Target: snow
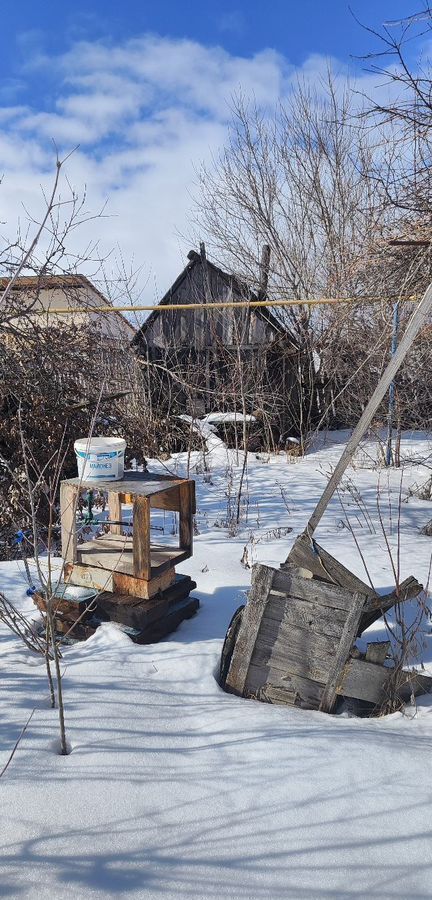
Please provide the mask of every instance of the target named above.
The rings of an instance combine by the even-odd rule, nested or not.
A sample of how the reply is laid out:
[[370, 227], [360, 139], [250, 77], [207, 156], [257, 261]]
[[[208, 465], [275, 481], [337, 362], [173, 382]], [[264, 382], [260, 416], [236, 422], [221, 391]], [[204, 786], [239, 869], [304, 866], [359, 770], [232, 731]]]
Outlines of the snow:
[[251, 422], [256, 421], [256, 417], [250, 414], [244, 414], [240, 412], [214, 412], [206, 415], [203, 420], [204, 421], [210, 424], [216, 424], [235, 423], [240, 424], [244, 422]]
[[[63, 661], [67, 732], [72, 751], [66, 758], [57, 755], [57, 712], [49, 708], [44, 664], [1, 628], [0, 770], [4, 765], [33, 709], [33, 714], [12, 761], [0, 780], [1, 812], [0, 896], [15, 898], [165, 898], [238, 898], [242, 900], [318, 898], [432, 898], [432, 808], [428, 774], [432, 736], [432, 698], [421, 698], [416, 708], [381, 719], [358, 719], [268, 705], [223, 694], [215, 679], [223, 636], [233, 611], [245, 598], [251, 574], [240, 562], [246, 546], [248, 559], [278, 566], [305, 524], [342, 449], [346, 433], [323, 437], [306, 459], [250, 454], [240, 526], [232, 518], [243, 459], [217, 443], [205, 453], [211, 476], [196, 474], [198, 506], [194, 556], [180, 567], [197, 581], [201, 610], [168, 639], [151, 646], [136, 646], [113, 624], [104, 624], [90, 640], [64, 649]], [[374, 584], [384, 592], [395, 584], [379, 517], [384, 520], [390, 548], [397, 554], [400, 471], [386, 472], [376, 466], [376, 445], [365, 443], [348, 474], [349, 482], [341, 497]], [[432, 516], [432, 503], [406, 497], [410, 485], [428, 477], [432, 444], [427, 435], [415, 434], [405, 438], [401, 515], [401, 579], [411, 574], [427, 583], [432, 543], [418, 531]], [[363, 578], [363, 565], [339, 501], [335, 498], [316, 535], [319, 542]], [[21, 562], [0, 564], [0, 588], [28, 615], [35, 616]], [[432, 673], [431, 624], [424, 620], [421, 656]], [[162, 466], [154, 461], [150, 468], [186, 473], [187, 455], [179, 454]], [[203, 471], [201, 454], [193, 453], [191, 474]], [[383, 623], [373, 625], [373, 637], [383, 637]], [[375, 502], [379, 486], [380, 514]]]

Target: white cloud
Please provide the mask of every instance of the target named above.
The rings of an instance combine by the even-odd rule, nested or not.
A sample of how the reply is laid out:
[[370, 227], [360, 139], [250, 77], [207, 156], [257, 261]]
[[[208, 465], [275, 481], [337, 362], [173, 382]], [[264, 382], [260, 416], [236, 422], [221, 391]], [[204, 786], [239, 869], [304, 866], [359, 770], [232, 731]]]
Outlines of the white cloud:
[[[0, 218], [13, 232], [21, 200], [36, 216], [42, 205], [40, 185], [47, 189], [53, 175], [55, 160], [51, 138], [64, 153], [79, 144], [79, 148], [69, 161], [66, 175], [79, 193], [86, 187], [88, 204], [95, 212], [108, 199], [108, 217], [85, 225], [73, 237], [73, 251], [98, 235], [102, 255], [118, 244], [126, 261], [135, 258], [135, 263], [154, 275], [160, 295], [169, 285], [183, 264], [187, 246], [180, 249], [176, 232], [184, 230], [191, 203], [190, 193], [196, 167], [213, 156], [226, 140], [232, 95], [239, 92], [254, 97], [258, 104], [271, 108], [286, 93], [298, 72], [277, 52], [266, 49], [249, 58], [232, 56], [220, 47], [209, 48], [189, 40], [174, 40], [146, 34], [121, 44], [78, 42], [64, 56], [48, 57], [37, 52], [33, 72], [28, 58], [23, 76], [38, 78], [42, 72], [45, 81], [53, 81], [41, 109], [22, 107], [0, 108], [0, 172], [5, 173], [0, 191]], [[312, 56], [300, 71], [312, 79], [318, 78], [326, 66], [322, 57]], [[152, 301], [153, 287], [146, 296]]]

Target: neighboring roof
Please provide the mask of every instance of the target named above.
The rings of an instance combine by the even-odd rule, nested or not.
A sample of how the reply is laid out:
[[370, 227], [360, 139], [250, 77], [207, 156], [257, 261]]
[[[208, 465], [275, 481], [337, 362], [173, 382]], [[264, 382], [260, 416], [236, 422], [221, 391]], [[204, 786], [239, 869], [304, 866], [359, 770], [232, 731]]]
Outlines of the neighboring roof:
[[[136, 329], [122, 313], [115, 308], [111, 302], [86, 276], [79, 274], [49, 274], [51, 275], [27, 276], [19, 276], [12, 286], [12, 291], [35, 290], [48, 290], [80, 288], [89, 288], [103, 300], [103, 306], [112, 306], [114, 313], [130, 330], [131, 334], [135, 335]], [[0, 291], [5, 290], [10, 281], [10, 278], [4, 277], [0, 277]], [[104, 313], [108, 316], [112, 313]], [[94, 311], [97, 312], [97, 306]]]
[[[63, 274], [51, 274], [53, 275], [27, 276], [19, 276], [16, 280], [12, 287], [13, 290], [17, 290], [37, 288], [39, 289], [87, 286], [91, 287], [100, 294], [100, 292], [89, 280], [86, 276], [77, 274], [61, 275]], [[7, 277], [0, 277], [0, 288], [4, 290], [7, 286], [11, 279]]]
[[[158, 316], [160, 307], [172, 303], [174, 294], [188, 276], [195, 265], [202, 264], [203, 260], [200, 254], [193, 250], [188, 253], [188, 263], [171, 286], [155, 308], [150, 314], [138, 331], [136, 339], [139, 339], [139, 335], [143, 335]], [[243, 299], [249, 299], [252, 301], [257, 301], [257, 295], [244, 283], [236, 276], [226, 272], [206, 258], [206, 263], [208, 267], [218, 274], [222, 281], [226, 283], [228, 287], [232, 287]], [[269, 310], [264, 307], [252, 307], [251, 311], [268, 324], [279, 334], [285, 331], [282, 325], [272, 314]]]

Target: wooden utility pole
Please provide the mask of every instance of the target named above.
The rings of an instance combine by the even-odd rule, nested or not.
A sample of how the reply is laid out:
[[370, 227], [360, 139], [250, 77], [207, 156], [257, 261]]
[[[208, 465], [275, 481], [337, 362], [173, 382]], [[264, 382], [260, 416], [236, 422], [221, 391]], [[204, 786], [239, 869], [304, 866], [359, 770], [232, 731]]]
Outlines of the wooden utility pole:
[[308, 522], [305, 532], [308, 536], [312, 536], [324, 513], [336, 489], [360, 442], [371, 423], [376, 412], [406, 356], [432, 308], [432, 282], [411, 317], [398, 347], [392, 357], [347, 444], [325, 489]]

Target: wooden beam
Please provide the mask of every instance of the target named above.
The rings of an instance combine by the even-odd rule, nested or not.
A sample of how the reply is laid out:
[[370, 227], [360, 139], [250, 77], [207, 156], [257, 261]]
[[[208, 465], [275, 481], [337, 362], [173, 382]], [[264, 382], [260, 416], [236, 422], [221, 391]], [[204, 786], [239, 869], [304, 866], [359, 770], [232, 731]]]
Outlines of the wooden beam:
[[77, 543], [76, 514], [77, 502], [79, 490], [78, 486], [62, 481], [60, 487], [61, 530], [62, 555], [64, 562], [74, 563], [77, 559]]
[[373, 598], [368, 599], [365, 605], [365, 612], [376, 610], [389, 609], [398, 602], [404, 602], [407, 600], [415, 598], [423, 589], [423, 585], [413, 576], [410, 576], [401, 583], [398, 588], [387, 594], [383, 595], [377, 595]]
[[226, 687], [233, 693], [242, 696], [243, 694], [250, 664], [262, 618], [272, 586], [274, 570], [269, 567], [257, 564], [252, 568], [252, 583], [248, 601], [243, 611], [238, 635], [226, 681]]
[[119, 493], [112, 491], [108, 492], [108, 503], [109, 519], [114, 520], [116, 524], [109, 524], [110, 532], [113, 534], [121, 535], [121, 525], [117, 524], [121, 519], [122, 516], [121, 511], [121, 502]]
[[179, 496], [179, 544], [180, 548], [192, 554], [193, 542], [193, 511], [194, 505], [192, 484], [194, 487], [194, 482], [184, 482], [178, 486]]
[[387, 682], [392, 673], [392, 669], [363, 660], [357, 659], [349, 659], [344, 669], [341, 673], [337, 688], [337, 694], [340, 695], [366, 701], [378, 705], [382, 703], [385, 697]]
[[412, 694], [415, 697], [431, 693], [432, 691], [432, 677], [417, 671], [404, 671], [401, 675], [401, 683], [398, 689], [399, 696], [403, 701], [408, 702], [410, 701]]
[[133, 505], [133, 562], [134, 576], [150, 582], [151, 579], [150, 538], [150, 505], [149, 498], [144, 496], [135, 495]]
[[143, 599], [148, 599], [165, 590], [175, 582], [175, 572], [174, 568], [167, 569], [160, 574], [156, 575], [149, 581], [116, 571], [111, 571], [90, 565], [66, 564], [65, 569], [65, 579], [70, 581], [70, 583], [94, 589], [98, 591], [125, 594]]
[[291, 565], [304, 568], [312, 572], [314, 579], [338, 585], [347, 589], [352, 593], [359, 592], [364, 594], [372, 599], [377, 597], [376, 591], [356, 576], [315, 541], [311, 541], [308, 535], [303, 532], [296, 540], [288, 556], [286, 563], [281, 567], [282, 571]]
[[356, 636], [362, 612], [366, 598], [364, 594], [356, 593], [353, 598], [352, 606], [345, 623], [340, 641], [333, 664], [331, 672], [321, 699], [320, 710], [326, 712], [330, 712], [333, 707], [337, 694], [337, 687], [340, 676], [343, 669]]
[[360, 635], [393, 606], [398, 602], [401, 603], [414, 598], [423, 590], [423, 586], [411, 575], [399, 585], [399, 588], [386, 595], [378, 595], [374, 598], [368, 598], [360, 621], [358, 635]]

